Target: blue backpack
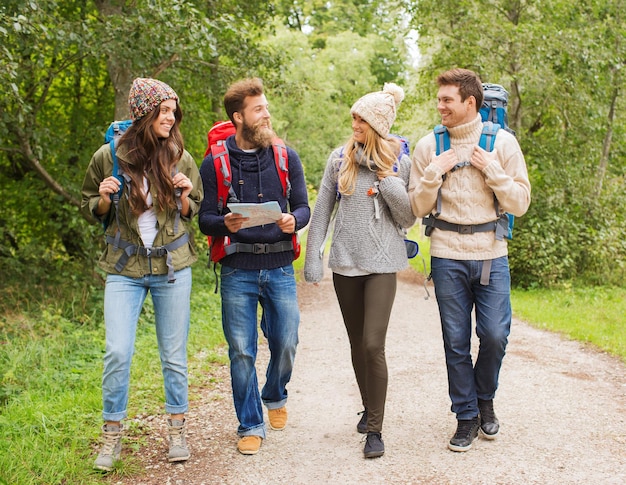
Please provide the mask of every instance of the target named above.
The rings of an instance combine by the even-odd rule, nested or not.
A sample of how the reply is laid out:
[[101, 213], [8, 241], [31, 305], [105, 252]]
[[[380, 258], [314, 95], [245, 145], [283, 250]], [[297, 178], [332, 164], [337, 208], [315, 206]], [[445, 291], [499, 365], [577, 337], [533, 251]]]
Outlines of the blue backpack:
[[[484, 97], [483, 104], [479, 111], [483, 122], [483, 129], [479, 141], [479, 146], [489, 152], [493, 151], [498, 130], [503, 129], [515, 135], [514, 131], [508, 127], [507, 107], [508, 103], [508, 93], [502, 86], [495, 84], [483, 83]], [[495, 230], [497, 240], [504, 238], [511, 239], [514, 225], [514, 215], [506, 213], [500, 214], [498, 202], [494, 195], [495, 212], [497, 219], [495, 223], [487, 223], [475, 226], [468, 226], [448, 223], [437, 219], [441, 212], [441, 187], [437, 195], [437, 202], [436, 213], [423, 218], [422, 222], [426, 227], [425, 233], [429, 237], [435, 227], [442, 229], [463, 233], [490, 231]], [[450, 149], [450, 138], [447, 128], [441, 124], [434, 127], [434, 133], [436, 140], [436, 156]], [[469, 161], [459, 163], [450, 171], [454, 171], [463, 167], [471, 165]]]
[[124, 177], [118, 173], [118, 162], [116, 154], [116, 144], [119, 139], [132, 124], [132, 120], [126, 120], [122, 121], [116, 121], [112, 122], [105, 133], [104, 142], [109, 144], [113, 161], [113, 168], [112, 175], [120, 181], [120, 189], [118, 193], [111, 196], [115, 203], [115, 197], [117, 197], [117, 201], [119, 201], [119, 194], [122, 194], [124, 183]]
[[500, 85], [496, 84], [483, 83], [483, 90], [484, 98], [482, 106], [479, 111], [483, 121], [491, 121], [492, 123], [500, 125], [501, 128], [515, 135], [515, 133], [508, 125], [508, 117], [507, 110], [509, 93]]
[[[118, 179], [120, 183], [120, 187], [117, 193], [111, 195], [111, 200], [115, 208], [115, 215], [117, 219], [119, 201], [124, 188], [124, 183], [125, 181], [123, 175], [119, 173], [118, 162], [116, 154], [116, 146], [119, 139], [132, 124], [132, 120], [125, 120], [121, 121], [115, 121], [111, 123], [105, 133], [104, 140], [104, 144], [109, 144], [113, 163], [112, 176]], [[110, 218], [108, 217], [103, 220], [103, 229], [106, 230], [110, 222]]]

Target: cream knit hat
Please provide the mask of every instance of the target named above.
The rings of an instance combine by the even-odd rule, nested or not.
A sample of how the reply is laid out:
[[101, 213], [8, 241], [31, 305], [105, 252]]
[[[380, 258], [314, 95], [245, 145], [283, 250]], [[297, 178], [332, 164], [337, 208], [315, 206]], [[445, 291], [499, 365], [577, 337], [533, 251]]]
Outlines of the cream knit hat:
[[370, 93], [365, 95], [355, 102], [351, 109], [351, 114], [356, 114], [366, 121], [380, 136], [387, 137], [396, 117], [396, 111], [398, 106], [404, 98], [404, 92], [401, 87], [393, 83], [385, 83], [382, 91]]
[[134, 81], [129, 93], [129, 106], [131, 117], [133, 121], [140, 119], [160, 105], [164, 100], [173, 99], [178, 101], [178, 97], [174, 90], [168, 85], [161, 81], [150, 78], [136, 78]]

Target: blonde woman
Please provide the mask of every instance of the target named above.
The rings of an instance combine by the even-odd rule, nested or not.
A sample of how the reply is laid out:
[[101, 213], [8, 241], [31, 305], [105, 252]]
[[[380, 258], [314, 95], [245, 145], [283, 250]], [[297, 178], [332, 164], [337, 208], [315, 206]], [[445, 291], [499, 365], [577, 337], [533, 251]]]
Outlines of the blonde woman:
[[401, 141], [388, 132], [395, 119], [397, 107], [405, 96], [401, 87], [391, 83], [385, 85], [383, 91], [370, 93], [359, 99], [351, 108], [353, 134], [345, 145], [333, 151], [328, 160], [309, 229], [305, 266], [305, 280], [315, 284], [323, 278], [322, 250], [333, 212], [337, 205], [333, 236], [329, 256], [329, 266], [333, 274], [333, 282], [351, 347], [351, 358], [364, 409], [357, 427], [359, 432], [367, 435], [364, 451], [366, 459], [384, 455], [382, 432], [387, 386], [387, 368], [385, 354], [385, 343], [389, 319], [396, 292], [396, 273], [408, 266], [403, 230], [415, 223], [408, 196], [410, 161], [408, 155], [401, 153]]

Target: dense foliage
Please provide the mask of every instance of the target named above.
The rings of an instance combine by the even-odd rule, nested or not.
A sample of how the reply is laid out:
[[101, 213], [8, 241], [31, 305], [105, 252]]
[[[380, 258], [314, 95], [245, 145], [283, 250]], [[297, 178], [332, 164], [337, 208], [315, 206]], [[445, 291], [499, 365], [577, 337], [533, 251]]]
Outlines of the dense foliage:
[[[275, 128], [302, 156], [312, 192], [319, 181], [328, 153], [350, 134], [349, 108], [357, 98], [391, 80], [404, 86], [407, 94], [394, 129], [416, 142], [436, 121], [434, 76], [440, 71], [457, 65], [476, 69], [486, 81], [501, 83], [511, 92], [510, 119], [526, 155], [534, 192], [530, 212], [518, 221], [510, 252], [514, 283], [524, 286], [546, 286], [584, 276], [586, 283], [623, 282], [624, 273], [626, 200], [622, 197], [626, 167], [624, 136], [624, 27], [619, 0], [583, 1], [423, 0], [419, 2], [362, 0], [317, 1], [264, 0], [259, 2], [226, 1], [6, 0], [0, 8], [0, 196], [4, 202], [0, 222], [0, 262], [8, 275], [0, 285], [19, 295], [30, 289], [34, 299], [33, 282], [52, 288], [50, 278], [84, 287], [82, 281], [98, 282], [93, 271], [101, 242], [100, 228], [82, 219], [77, 210], [83, 173], [110, 120], [127, 117], [126, 99], [131, 80], [137, 76], [155, 76], [171, 84], [181, 96], [187, 147], [200, 164], [204, 151], [208, 126], [222, 117], [221, 96], [229, 82], [247, 75], [261, 76], [266, 82]], [[419, 52], [407, 45], [410, 29], [419, 34]]]
[[511, 263], [514, 282], [524, 286], [547, 286], [578, 278], [592, 284], [612, 283], [623, 284], [625, 272], [626, 240], [624, 236], [626, 201], [622, 196], [625, 187], [626, 161], [624, 99], [626, 50], [623, 2], [616, 0], [569, 2], [558, 0], [476, 1], [420, 0], [413, 12], [413, 25], [419, 32], [425, 61], [420, 76], [425, 87], [436, 72], [453, 65], [471, 68], [480, 73], [483, 80], [503, 84], [511, 92], [510, 119], [526, 157], [533, 189], [531, 208], [526, 216], [518, 220], [511, 251]]
[[[172, 85], [181, 98], [186, 146], [200, 165], [206, 144], [206, 131], [215, 120], [224, 118], [220, 100], [228, 83], [251, 74], [265, 79], [275, 130], [301, 154], [313, 199], [330, 150], [344, 142], [350, 132], [350, 106], [359, 97], [393, 80], [405, 88], [406, 95], [393, 130], [415, 142], [437, 123], [435, 75], [456, 65], [475, 69], [485, 81], [501, 83], [511, 92], [510, 119], [525, 154], [533, 188], [531, 211], [516, 220], [514, 240], [509, 244], [513, 281], [519, 287], [562, 287], [565, 296], [555, 300], [544, 288], [513, 292], [516, 308], [547, 311], [526, 317], [596, 344], [623, 357], [623, 290], [602, 288], [579, 290], [571, 283], [623, 285], [625, 273], [626, 159], [624, 100], [625, 29], [621, 0], [418, 0], [255, 0], [4, 0], [0, 5], [0, 259], [0, 288], [0, 417], [0, 483], [100, 483], [102, 478], [89, 475], [97, 429], [93, 426], [100, 408], [99, 367], [102, 351], [102, 274], [95, 268], [102, 244], [101, 228], [81, 218], [78, 209], [83, 174], [110, 121], [128, 117], [126, 98], [133, 77], [154, 76]], [[206, 254], [194, 268], [193, 331], [190, 337], [193, 374], [199, 380], [210, 379], [206, 366], [223, 358], [218, 295], [213, 295], [213, 273], [205, 270]], [[161, 379], [148, 303], [138, 331], [134, 414], [150, 410]], [[204, 238], [196, 234], [201, 253]], [[130, 429], [134, 440], [143, 434]], [[191, 382], [199, 388], [208, 382]]]

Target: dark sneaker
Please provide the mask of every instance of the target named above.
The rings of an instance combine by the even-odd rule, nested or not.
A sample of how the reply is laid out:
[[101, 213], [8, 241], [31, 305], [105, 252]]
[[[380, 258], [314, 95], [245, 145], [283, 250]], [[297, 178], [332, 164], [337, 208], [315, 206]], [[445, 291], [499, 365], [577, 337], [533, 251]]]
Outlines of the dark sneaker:
[[105, 471], [112, 471], [114, 468], [115, 462], [119, 460], [121, 451], [121, 443], [123, 428], [121, 424], [119, 426], [107, 424], [102, 425], [101, 446], [100, 451], [94, 463], [94, 468]]
[[365, 434], [367, 433], [367, 419], [368, 415], [367, 413], [367, 409], [365, 409], [365, 410], [359, 413], [361, 417], [357, 425], [357, 429], [358, 433]]
[[480, 425], [479, 417], [467, 420], [457, 420], [457, 429], [454, 436], [451, 439], [448, 445], [449, 449], [453, 451], [462, 452], [467, 451], [471, 448], [473, 441], [477, 438]]
[[382, 438], [381, 433], [372, 432], [368, 432], [364, 449], [364, 454], [365, 458], [374, 458], [382, 456], [384, 453], [384, 444]]
[[186, 420], [172, 420], [168, 419], [169, 446], [168, 459], [169, 462], [187, 461], [190, 457], [190, 452], [186, 440]]
[[480, 428], [484, 437], [488, 439], [494, 439], [499, 433], [499, 422], [495, 414], [493, 406], [493, 400], [484, 400], [478, 399], [478, 404], [480, 415]]

